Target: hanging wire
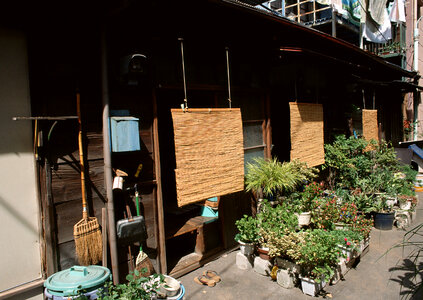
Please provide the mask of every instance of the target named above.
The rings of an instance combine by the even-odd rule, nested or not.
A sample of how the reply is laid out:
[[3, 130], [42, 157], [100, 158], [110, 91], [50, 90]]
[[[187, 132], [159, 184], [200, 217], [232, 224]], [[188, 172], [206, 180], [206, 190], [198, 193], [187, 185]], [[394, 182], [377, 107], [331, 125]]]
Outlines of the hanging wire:
[[228, 86], [228, 97], [229, 107], [231, 110], [231, 101], [232, 103], [231, 96], [231, 90], [230, 75], [229, 58], [229, 48], [227, 47], [225, 47], [226, 53], [227, 72]]
[[375, 108], [375, 90], [373, 90], [373, 111]]
[[298, 99], [297, 94], [297, 79], [295, 79], [294, 84], [295, 99], [295, 102], [297, 102], [297, 97]]
[[184, 111], [188, 109], [187, 97], [186, 80], [185, 70], [184, 55], [184, 51], [183, 38], [178, 38], [178, 39], [181, 43], [181, 48], [182, 66], [183, 75], [184, 93], [184, 100], [183, 109]]
[[365, 106], [365, 96], [364, 89], [362, 89], [363, 103], [363, 109], [367, 108]]

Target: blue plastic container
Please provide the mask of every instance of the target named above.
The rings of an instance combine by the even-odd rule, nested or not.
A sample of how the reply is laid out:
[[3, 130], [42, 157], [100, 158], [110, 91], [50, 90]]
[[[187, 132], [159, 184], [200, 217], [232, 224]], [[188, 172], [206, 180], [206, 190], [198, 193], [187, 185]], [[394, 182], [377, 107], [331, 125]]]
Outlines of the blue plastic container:
[[47, 278], [47, 279], [44, 283], [45, 289], [44, 294], [47, 299], [61, 300], [77, 298], [82, 294], [86, 296], [89, 299], [97, 299], [98, 295], [99, 289], [103, 288], [106, 282], [113, 278], [109, 269], [101, 266], [94, 266], [74, 266], [68, 269], [56, 273]]
[[180, 292], [176, 295], [173, 297], [168, 297], [165, 299], [172, 300], [182, 300], [185, 294], [185, 289], [183, 285], [181, 283], [180, 285]]

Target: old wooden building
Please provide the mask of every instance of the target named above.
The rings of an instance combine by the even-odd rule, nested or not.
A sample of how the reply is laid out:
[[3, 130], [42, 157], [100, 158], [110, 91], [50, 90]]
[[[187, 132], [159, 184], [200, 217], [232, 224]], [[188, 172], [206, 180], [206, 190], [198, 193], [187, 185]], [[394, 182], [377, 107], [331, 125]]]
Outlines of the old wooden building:
[[[5, 281], [3, 272], [1, 293], [16, 293], [24, 287], [38, 287], [46, 276], [76, 264], [73, 227], [82, 217], [76, 97], [80, 93], [85, 156], [87, 196], [90, 214], [100, 221], [109, 220], [107, 266], [124, 276], [128, 271], [128, 247], [113, 242], [114, 226], [110, 221], [124, 218], [125, 197], [131, 200], [134, 214], [133, 187], [138, 184], [148, 236], [143, 248], [153, 262], [156, 271], [177, 276], [190, 271], [235, 246], [235, 220], [251, 210], [252, 196], [242, 191], [218, 196], [218, 216], [210, 217], [201, 212], [203, 206], [194, 204], [178, 206], [175, 179], [175, 145], [171, 109], [180, 109], [185, 102], [192, 108], [240, 108], [242, 117], [245, 163], [258, 156], [265, 157], [277, 156], [281, 160], [290, 160], [289, 101], [323, 104], [325, 141], [330, 141], [335, 134], [348, 131], [347, 120], [353, 112], [353, 107], [378, 109], [381, 136], [388, 140], [399, 141], [402, 137], [402, 112], [403, 94], [416, 88], [410, 83], [416, 75], [346, 42], [235, 0], [135, 1], [74, 1], [66, 4], [26, 2], [23, 8], [17, 5], [2, 9], [0, 39], [2, 55], [1, 83], [3, 113], [0, 130], [3, 142], [18, 138], [26, 140], [26, 152], [35, 152], [35, 179], [30, 198], [21, 199], [21, 206], [1, 212], [0, 216], [27, 208], [26, 200], [34, 204], [41, 257], [31, 278], [24, 281]], [[135, 151], [111, 151], [111, 161], [105, 160], [104, 138], [110, 117], [130, 116], [137, 119], [139, 146]], [[20, 188], [11, 184], [20, 174], [2, 160], [0, 165], [11, 170], [2, 172], [1, 190]], [[128, 173], [122, 192], [112, 192], [111, 180], [117, 169]], [[24, 73], [21, 83], [7, 84], [14, 67], [22, 69]], [[21, 100], [29, 107], [23, 111], [13, 105], [22, 89], [28, 93]], [[18, 145], [9, 142], [2, 153], [19, 153]], [[22, 261], [22, 249], [10, 258], [7, 267], [13, 268], [13, 261]], [[26, 247], [17, 235], [13, 241], [13, 247]], [[22, 225], [21, 219], [15, 218], [7, 229]], [[4, 196], [8, 206], [17, 205], [12, 196]], [[102, 216], [102, 208], [109, 208], [109, 217]], [[133, 256], [137, 255], [138, 247], [132, 247]], [[15, 121], [11, 117], [32, 117]], [[25, 181], [20, 184], [24, 190], [28, 186]], [[15, 130], [24, 125], [24, 133]], [[20, 266], [23, 273], [27, 266]]]

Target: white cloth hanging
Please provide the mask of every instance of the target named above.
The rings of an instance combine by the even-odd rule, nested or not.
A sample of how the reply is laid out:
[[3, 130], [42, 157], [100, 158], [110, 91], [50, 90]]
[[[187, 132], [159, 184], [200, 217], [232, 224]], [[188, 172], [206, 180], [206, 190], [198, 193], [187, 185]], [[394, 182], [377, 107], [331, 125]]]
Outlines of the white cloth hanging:
[[405, 13], [405, 0], [395, 0], [392, 4], [390, 12], [389, 17], [392, 22], [401, 22], [405, 23], [406, 22]]
[[368, 12], [369, 2], [364, 1], [362, 8], [361, 17], [362, 26], [363, 30], [363, 37], [372, 42], [377, 43], [386, 43], [392, 39], [391, 24], [387, 9], [383, 8], [382, 14], [383, 18], [379, 16], [379, 13], [377, 14], [379, 19], [383, 21], [381, 26], [372, 18], [372, 14]]

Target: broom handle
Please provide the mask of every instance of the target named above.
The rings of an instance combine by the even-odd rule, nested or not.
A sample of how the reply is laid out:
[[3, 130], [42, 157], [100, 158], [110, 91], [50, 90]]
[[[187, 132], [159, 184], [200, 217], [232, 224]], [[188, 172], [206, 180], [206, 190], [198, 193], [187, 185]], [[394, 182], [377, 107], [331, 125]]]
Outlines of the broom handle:
[[81, 181], [82, 202], [83, 210], [83, 219], [88, 219], [87, 202], [86, 198], [85, 179], [84, 158], [83, 152], [82, 133], [81, 111], [80, 110], [80, 94], [78, 90], [76, 94], [77, 100], [77, 111], [78, 119], [79, 131], [78, 135], [79, 153], [80, 159]]

